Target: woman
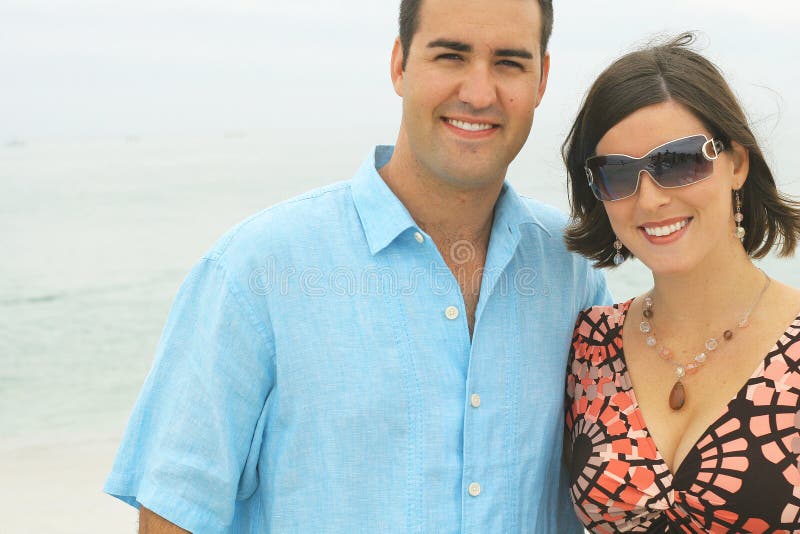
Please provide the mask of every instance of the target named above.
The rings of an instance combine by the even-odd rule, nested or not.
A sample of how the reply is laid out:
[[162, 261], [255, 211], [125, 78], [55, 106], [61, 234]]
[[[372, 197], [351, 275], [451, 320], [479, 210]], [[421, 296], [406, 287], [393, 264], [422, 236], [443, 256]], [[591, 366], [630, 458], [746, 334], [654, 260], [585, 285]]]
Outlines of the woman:
[[694, 36], [685, 34], [670, 42], [626, 55], [609, 67], [593, 85], [563, 147], [570, 180], [573, 222], [565, 236], [570, 249], [595, 260], [598, 266], [612, 267], [635, 255], [653, 272], [654, 288], [628, 302], [586, 310], [578, 317], [568, 370], [566, 423], [573, 501], [581, 522], [592, 532], [768, 532], [800, 530], [800, 291], [771, 279], [751, 262], [774, 249], [789, 257], [800, 238], [800, 204], [780, 194], [738, 102], [715, 66], [689, 48]]

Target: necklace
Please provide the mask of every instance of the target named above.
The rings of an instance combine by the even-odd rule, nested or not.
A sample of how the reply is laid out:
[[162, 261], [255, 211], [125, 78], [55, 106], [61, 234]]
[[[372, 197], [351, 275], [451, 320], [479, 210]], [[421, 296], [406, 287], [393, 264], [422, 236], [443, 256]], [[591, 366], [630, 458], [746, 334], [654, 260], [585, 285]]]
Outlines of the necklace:
[[652, 349], [663, 359], [672, 363], [675, 367], [677, 379], [671, 391], [669, 398], [670, 407], [674, 410], [680, 410], [686, 402], [686, 389], [682, 381], [685, 376], [695, 374], [715, 351], [719, 349], [721, 340], [729, 343], [734, 337], [734, 330], [748, 328], [751, 314], [761, 300], [771, 283], [771, 279], [762, 271], [766, 279], [765, 283], [757, 297], [747, 309], [735, 327], [724, 331], [720, 337], [711, 337], [705, 343], [705, 349], [688, 362], [683, 363], [675, 361], [673, 352], [664, 345], [660, 344], [657, 340], [653, 323], [654, 313], [654, 301], [652, 295], [652, 291], [645, 297], [642, 312], [642, 320], [639, 327], [640, 331], [646, 336], [646, 345]]

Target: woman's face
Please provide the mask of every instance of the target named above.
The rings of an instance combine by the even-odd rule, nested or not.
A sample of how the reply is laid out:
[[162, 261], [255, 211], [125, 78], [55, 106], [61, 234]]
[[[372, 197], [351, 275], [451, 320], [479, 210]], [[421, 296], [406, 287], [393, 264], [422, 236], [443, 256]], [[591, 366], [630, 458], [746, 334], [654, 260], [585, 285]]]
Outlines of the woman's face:
[[[612, 202], [603, 202], [614, 231], [627, 249], [649, 267], [658, 276], [684, 273], [704, 264], [710, 265], [733, 258], [738, 246], [740, 252], [742, 245], [735, 236], [735, 226], [731, 192], [743, 185], [748, 169], [747, 151], [737, 144], [726, 148], [714, 162], [712, 176], [694, 184], [679, 188], [665, 189], [658, 186], [646, 171], [641, 172], [638, 191], [632, 197]], [[641, 157], [660, 145], [676, 139], [703, 133], [709, 140], [713, 136], [690, 111], [680, 104], [672, 101], [639, 109], [618, 123], [603, 136], [596, 147], [597, 155], [620, 154]]]

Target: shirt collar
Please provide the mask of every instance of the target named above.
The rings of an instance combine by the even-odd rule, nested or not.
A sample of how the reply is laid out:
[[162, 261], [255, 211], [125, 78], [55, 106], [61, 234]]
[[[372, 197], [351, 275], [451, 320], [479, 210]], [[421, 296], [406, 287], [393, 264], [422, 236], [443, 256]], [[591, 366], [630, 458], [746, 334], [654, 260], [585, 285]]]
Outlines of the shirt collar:
[[533, 224], [537, 226], [550, 237], [553, 237], [548, 228], [534, 215], [529, 206], [509, 183], [505, 181], [495, 206], [494, 225], [493, 229], [502, 228], [507, 228], [511, 233], [516, 235], [520, 226], [527, 224]]
[[410, 228], [415, 228], [416, 224], [405, 207], [387, 185], [379, 174], [378, 169], [384, 166], [390, 159], [394, 150], [394, 146], [377, 146], [356, 174], [352, 181], [352, 189], [355, 206], [364, 229], [371, 254], [375, 255], [389, 245], [401, 234]]
[[[399, 235], [411, 228], [417, 228], [416, 224], [406, 208], [384, 181], [378, 172], [390, 159], [394, 150], [394, 146], [378, 145], [371, 153], [352, 180], [352, 189], [355, 206], [364, 229], [371, 254], [375, 255], [392, 243]], [[503, 186], [496, 205], [493, 231], [506, 228], [516, 237], [520, 226], [524, 224], [535, 224], [550, 236], [550, 232], [536, 217], [525, 202], [507, 181]]]

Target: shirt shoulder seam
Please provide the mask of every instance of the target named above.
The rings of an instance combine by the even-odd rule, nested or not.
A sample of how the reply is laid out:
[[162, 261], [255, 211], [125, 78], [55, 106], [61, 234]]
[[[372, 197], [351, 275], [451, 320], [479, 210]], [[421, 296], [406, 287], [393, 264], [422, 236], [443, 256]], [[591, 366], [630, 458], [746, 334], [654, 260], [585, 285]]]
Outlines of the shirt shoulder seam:
[[225, 236], [223, 241], [219, 243], [209, 252], [203, 256], [204, 259], [217, 260], [221, 258], [227, 251], [230, 244], [241, 231], [255, 220], [275, 210], [288, 205], [297, 204], [316, 199], [351, 187], [350, 182], [341, 182], [341, 183], [329, 185], [317, 190], [289, 199], [268, 207], [248, 217], [242, 221]]
[[223, 280], [228, 290], [234, 298], [240, 308], [247, 318], [253, 328], [262, 340], [268, 346], [274, 345], [271, 337], [267, 331], [264, 322], [259, 320], [258, 316], [253, 308], [243, 296], [237, 284], [232, 281], [225, 266], [218, 259], [212, 258], [204, 258], [204, 260], [209, 262], [219, 269], [222, 275]]

